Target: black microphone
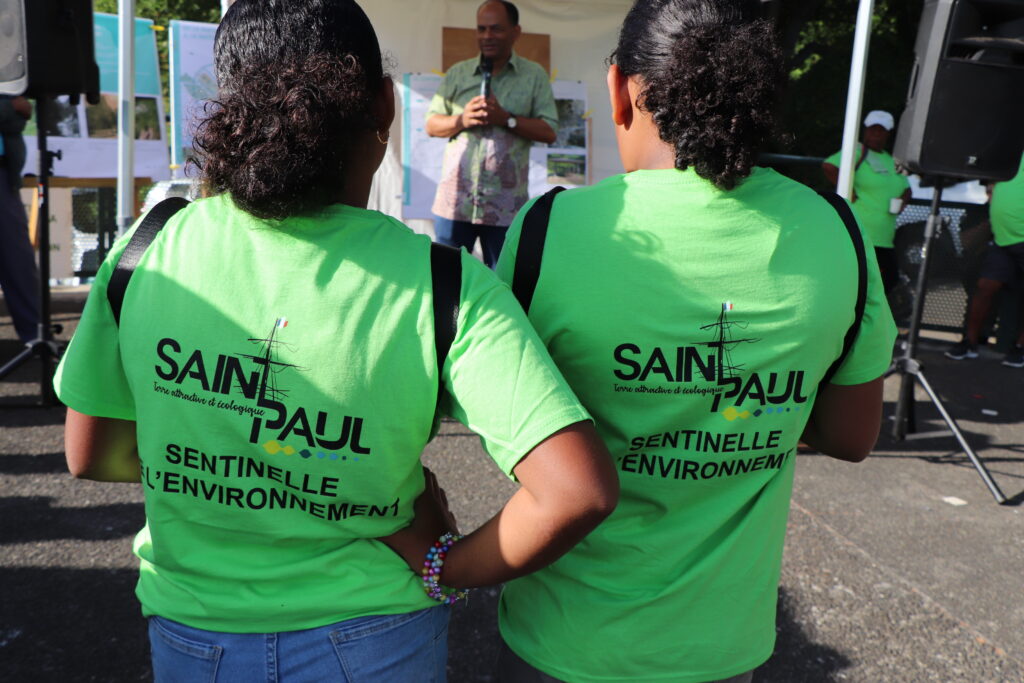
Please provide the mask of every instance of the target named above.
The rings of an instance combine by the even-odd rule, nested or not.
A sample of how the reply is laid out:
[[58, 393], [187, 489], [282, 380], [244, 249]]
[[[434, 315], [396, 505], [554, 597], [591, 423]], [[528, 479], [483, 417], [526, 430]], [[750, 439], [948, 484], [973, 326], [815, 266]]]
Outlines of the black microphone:
[[482, 78], [480, 93], [481, 96], [490, 97], [491, 93], [491, 83], [493, 67], [493, 62], [491, 58], [485, 56], [481, 56], [480, 67]]

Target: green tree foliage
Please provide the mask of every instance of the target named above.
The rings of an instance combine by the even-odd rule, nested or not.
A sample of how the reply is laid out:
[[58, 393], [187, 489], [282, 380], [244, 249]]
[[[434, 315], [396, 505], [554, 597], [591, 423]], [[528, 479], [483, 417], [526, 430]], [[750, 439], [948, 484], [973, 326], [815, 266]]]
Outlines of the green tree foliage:
[[[777, 3], [776, 18], [789, 69], [789, 83], [780, 108], [781, 129], [792, 136], [790, 143], [775, 150], [793, 154], [824, 157], [841, 147], [848, 83], [858, 5], [857, 0], [789, 0]], [[923, 0], [876, 0], [868, 56], [863, 110], [884, 109], [899, 117], [903, 108], [914, 58], [914, 46]]]
[[[219, 21], [221, 12], [220, 0], [136, 0], [135, 15], [140, 18], [152, 19], [158, 27], [167, 28], [172, 19], [214, 23]], [[167, 30], [155, 32], [162, 74], [162, 85], [165, 103], [169, 95], [168, 76], [166, 70], [168, 63], [168, 47], [169, 37]], [[117, 14], [119, 0], [94, 0], [94, 11]]]

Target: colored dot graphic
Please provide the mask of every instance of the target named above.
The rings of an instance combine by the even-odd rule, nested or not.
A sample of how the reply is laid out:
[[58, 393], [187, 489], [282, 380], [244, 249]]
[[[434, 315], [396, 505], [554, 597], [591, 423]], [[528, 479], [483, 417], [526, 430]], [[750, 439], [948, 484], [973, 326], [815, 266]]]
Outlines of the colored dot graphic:
[[[329, 459], [333, 461], [341, 460], [346, 461], [348, 460], [347, 456], [320, 451], [314, 452], [308, 449], [297, 450], [291, 446], [283, 444], [276, 440], [270, 440], [262, 445], [265, 451], [271, 455], [275, 455], [280, 453], [289, 456], [298, 453], [303, 459], [310, 459], [315, 455], [317, 459]], [[358, 462], [359, 458], [355, 457], [351, 460]]]
[[748, 419], [753, 415], [748, 411], [739, 411], [733, 406], [731, 406], [721, 413], [727, 420], [732, 421], [739, 419]]
[[281, 444], [275, 440], [271, 440], [264, 444], [263, 447], [269, 454], [274, 455], [278, 453], [282, 453], [285, 455], [292, 455], [296, 452], [295, 449], [290, 446]]
[[734, 406], [729, 407], [719, 413], [730, 422], [739, 419], [745, 420], [751, 418], [756, 418], [764, 415], [781, 414], [785, 412], [790, 412], [792, 411], [799, 412], [803, 409], [800, 405], [786, 407], [767, 407], [763, 409], [758, 409], [752, 412], [745, 410], [741, 411]]

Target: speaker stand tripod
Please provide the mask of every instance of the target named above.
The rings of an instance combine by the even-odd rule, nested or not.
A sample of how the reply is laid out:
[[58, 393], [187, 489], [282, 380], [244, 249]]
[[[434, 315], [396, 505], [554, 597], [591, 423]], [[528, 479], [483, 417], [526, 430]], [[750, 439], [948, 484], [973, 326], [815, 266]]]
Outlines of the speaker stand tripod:
[[[942, 219], [938, 213], [944, 181], [940, 176], [936, 181], [929, 214], [926, 223], [921, 252], [922, 257], [917, 276], [910, 326], [907, 336], [886, 375], [901, 374], [901, 382], [894, 417], [892, 436], [897, 441], [945, 436], [952, 433], [998, 503], [1006, 503], [1006, 498], [964, 436], [923, 373], [921, 364], [915, 357], [919, 333], [923, 314], [931, 247]], [[916, 434], [916, 421], [914, 415], [914, 384], [920, 384], [950, 429]]]
[[61, 355], [61, 349], [52, 334], [60, 331], [59, 326], [53, 326], [51, 319], [51, 302], [49, 284], [50, 275], [49, 194], [53, 158], [61, 159], [61, 151], [51, 152], [47, 149], [46, 125], [49, 120], [48, 96], [38, 96], [36, 100], [36, 119], [38, 123], [39, 208], [37, 226], [39, 249], [40, 301], [40, 317], [37, 326], [37, 336], [26, 344], [24, 350], [0, 368], [0, 380], [34, 357], [38, 357], [40, 364], [40, 403], [44, 406], [50, 406], [55, 404], [52, 382], [55, 363]]

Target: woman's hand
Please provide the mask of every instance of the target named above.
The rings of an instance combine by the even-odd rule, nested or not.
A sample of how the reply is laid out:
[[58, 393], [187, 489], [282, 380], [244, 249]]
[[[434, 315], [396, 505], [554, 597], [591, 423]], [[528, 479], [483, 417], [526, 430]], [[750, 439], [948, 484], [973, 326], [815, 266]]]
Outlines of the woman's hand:
[[[558, 430], [536, 445], [513, 469], [521, 487], [494, 517], [451, 548], [445, 559], [440, 581], [441, 585], [461, 589], [501, 583], [535, 571], [553, 562], [570, 550], [614, 510], [619, 494], [618, 478], [612, 458], [590, 421], [581, 421]], [[418, 575], [422, 569], [427, 550], [445, 532], [457, 532], [454, 519], [448, 509], [446, 497], [431, 473], [425, 468], [426, 488], [415, 504], [415, 518], [410, 526], [380, 540], [402, 557]]]
[[439, 485], [435, 475], [424, 466], [425, 488], [414, 504], [414, 518], [410, 525], [388, 536], [376, 539], [387, 545], [407, 562], [413, 571], [419, 573], [428, 549], [436, 541], [446, 532], [458, 534], [457, 522], [449, 509], [445, 492]]
[[445, 560], [439, 583], [454, 588], [468, 588], [501, 583], [535, 571], [557, 560], [581, 540], [614, 510], [619, 496], [619, 483], [613, 460], [592, 424], [585, 420], [563, 428], [542, 441], [513, 468], [521, 487], [492, 519], [451, 548]]

